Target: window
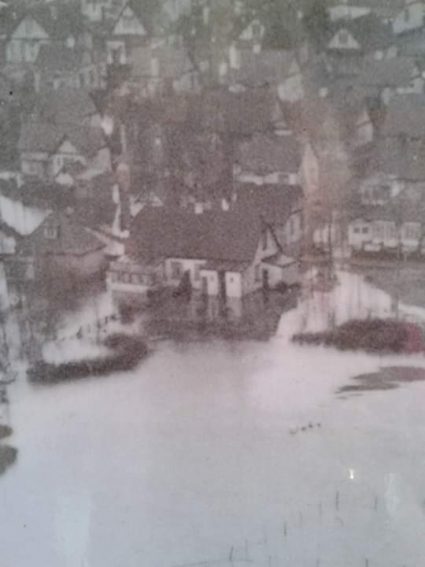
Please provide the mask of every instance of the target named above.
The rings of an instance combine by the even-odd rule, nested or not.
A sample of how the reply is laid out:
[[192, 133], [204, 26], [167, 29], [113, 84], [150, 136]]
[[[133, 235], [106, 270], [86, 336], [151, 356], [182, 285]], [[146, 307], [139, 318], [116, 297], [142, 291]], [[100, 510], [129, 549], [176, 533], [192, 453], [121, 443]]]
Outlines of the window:
[[420, 235], [420, 228], [418, 224], [414, 223], [406, 223], [403, 228], [404, 228], [404, 237], [407, 239], [414, 240], [418, 240]]
[[264, 230], [262, 234], [262, 246], [263, 250], [266, 250], [268, 246], [268, 231], [266, 230]]
[[171, 275], [172, 279], [180, 279], [182, 275], [182, 268], [181, 263], [176, 261], [172, 261], [171, 264]]
[[357, 227], [354, 227], [353, 231], [355, 234], [359, 234], [360, 232], [360, 228], [356, 226]]
[[200, 279], [200, 270], [201, 266], [198, 264], [196, 264], [194, 268], [194, 281], [199, 281]]
[[59, 232], [59, 227], [51, 225], [49, 225], [45, 227], [44, 231], [44, 235], [46, 239], [48, 239], [52, 240], [58, 238]]
[[339, 42], [343, 45], [347, 45], [349, 40], [349, 36], [347, 31], [345, 30], [341, 30], [339, 33]]
[[260, 265], [256, 265], [255, 268], [255, 281], [257, 282], [261, 281], [261, 278]]
[[362, 229], [362, 233], [364, 234], [368, 234], [369, 232], [369, 228], [366, 226], [365, 225]]

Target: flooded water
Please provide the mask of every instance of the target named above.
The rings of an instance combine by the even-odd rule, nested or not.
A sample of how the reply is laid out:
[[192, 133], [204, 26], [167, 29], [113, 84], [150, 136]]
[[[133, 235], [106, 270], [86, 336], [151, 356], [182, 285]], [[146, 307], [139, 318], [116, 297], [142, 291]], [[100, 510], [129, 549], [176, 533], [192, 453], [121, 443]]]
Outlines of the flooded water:
[[[282, 566], [411, 567], [421, 565], [425, 552], [423, 529], [425, 521], [425, 415], [425, 383], [411, 382], [395, 390], [370, 392], [340, 400], [335, 392], [357, 374], [376, 372], [383, 361], [377, 357], [298, 347], [286, 343], [284, 321], [277, 337], [266, 343], [159, 343], [156, 351], [134, 373], [52, 386], [36, 387], [20, 382], [11, 391], [11, 422], [16, 432], [10, 442], [20, 450], [17, 462], [0, 480], [1, 567], [63, 566], [68, 567], [170, 567], [189, 564], [221, 565], [244, 564]], [[408, 359], [386, 358], [385, 364], [425, 366], [425, 359]]]

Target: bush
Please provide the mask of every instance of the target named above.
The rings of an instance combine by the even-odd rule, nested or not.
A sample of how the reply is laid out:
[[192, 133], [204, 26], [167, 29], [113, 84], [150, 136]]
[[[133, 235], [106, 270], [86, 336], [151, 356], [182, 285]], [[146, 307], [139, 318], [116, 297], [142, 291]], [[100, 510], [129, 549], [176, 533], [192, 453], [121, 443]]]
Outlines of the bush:
[[390, 352], [394, 353], [411, 352], [424, 352], [424, 339], [421, 329], [416, 325], [394, 320], [370, 319], [372, 320], [352, 320], [343, 324], [332, 331], [326, 331], [318, 333], [304, 333], [293, 335], [292, 340], [297, 343], [302, 344], [333, 346], [341, 350], [363, 350], [369, 352]]

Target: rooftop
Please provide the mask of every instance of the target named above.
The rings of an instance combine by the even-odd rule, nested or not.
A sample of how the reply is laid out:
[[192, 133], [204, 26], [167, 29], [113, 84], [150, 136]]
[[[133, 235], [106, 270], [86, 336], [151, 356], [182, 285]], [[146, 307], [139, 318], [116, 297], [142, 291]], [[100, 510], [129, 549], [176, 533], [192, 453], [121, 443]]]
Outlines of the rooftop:
[[425, 139], [425, 94], [415, 94], [405, 94], [392, 97], [388, 105], [385, 120], [383, 126], [383, 135], [388, 136], [396, 136], [405, 135], [410, 138]]
[[188, 258], [241, 263], [246, 262], [251, 263], [255, 255], [261, 234], [262, 226], [258, 215], [254, 214], [247, 215], [237, 211], [211, 211], [200, 214], [191, 213], [178, 209], [160, 207], [156, 208], [146, 207], [135, 217], [131, 228], [130, 251], [132, 256], [142, 259], [154, 260], [160, 258]]
[[255, 133], [249, 141], [244, 141], [240, 143], [236, 150], [236, 159], [243, 171], [250, 171], [260, 174], [265, 174], [277, 172], [294, 173], [298, 173], [301, 164], [302, 156], [302, 149], [301, 145], [293, 135], [280, 136], [269, 134]]

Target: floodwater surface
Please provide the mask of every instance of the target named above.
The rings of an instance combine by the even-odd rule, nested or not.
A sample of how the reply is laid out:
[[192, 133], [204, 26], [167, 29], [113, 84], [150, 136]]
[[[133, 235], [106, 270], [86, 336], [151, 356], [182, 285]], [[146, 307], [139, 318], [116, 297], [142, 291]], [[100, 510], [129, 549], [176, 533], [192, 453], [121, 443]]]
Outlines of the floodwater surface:
[[[383, 363], [378, 357], [299, 347], [287, 343], [284, 327], [270, 342], [159, 344], [156, 352], [132, 373], [65, 384], [35, 387], [21, 381], [11, 388], [11, 424], [15, 430], [10, 442], [20, 451], [17, 461], [0, 479], [0, 550], [2, 567], [170, 567], [197, 563], [229, 565], [250, 562], [253, 566], [418, 567], [425, 556], [423, 532], [425, 521], [425, 384], [419, 381], [394, 390], [373, 392], [341, 402], [334, 393], [356, 375], [377, 372]], [[385, 364], [425, 366], [423, 359], [387, 358]]]

